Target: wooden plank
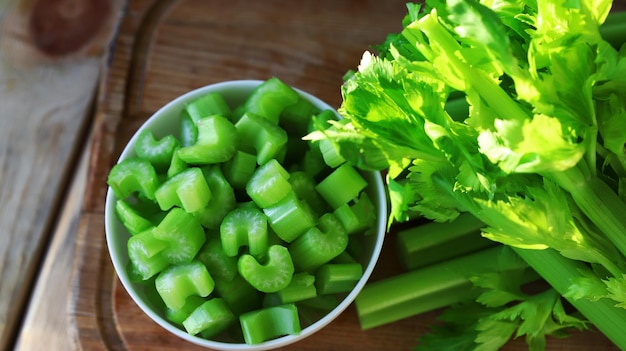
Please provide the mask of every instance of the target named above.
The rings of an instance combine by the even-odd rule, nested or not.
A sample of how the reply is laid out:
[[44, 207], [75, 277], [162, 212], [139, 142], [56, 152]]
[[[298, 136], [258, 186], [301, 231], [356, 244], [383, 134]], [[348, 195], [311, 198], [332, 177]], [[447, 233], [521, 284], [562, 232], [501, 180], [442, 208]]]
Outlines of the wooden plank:
[[[95, 90], [102, 69], [103, 55], [108, 49], [114, 26], [114, 11], [120, 8], [121, 1], [110, 2], [96, 14], [91, 12], [85, 17], [82, 10], [91, 6], [84, 5], [89, 1], [76, 1], [75, 13], [64, 19], [71, 20], [74, 27], [68, 27], [58, 15], [68, 15], [58, 11], [59, 2], [31, 1], [4, 1], [0, 7], [0, 94], [2, 101], [0, 140], [0, 224], [0, 324], [0, 350], [8, 347], [13, 341], [35, 278], [47, 246], [51, 226], [57, 221], [58, 208], [76, 159], [75, 150], [85, 137]], [[75, 26], [89, 21], [92, 30], [82, 32]], [[80, 38], [71, 36], [79, 32]]]

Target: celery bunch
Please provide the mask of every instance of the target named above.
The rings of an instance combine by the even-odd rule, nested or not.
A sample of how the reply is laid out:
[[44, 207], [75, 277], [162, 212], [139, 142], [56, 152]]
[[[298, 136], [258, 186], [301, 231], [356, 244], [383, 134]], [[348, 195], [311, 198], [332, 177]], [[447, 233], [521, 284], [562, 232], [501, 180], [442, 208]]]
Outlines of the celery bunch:
[[[387, 169], [392, 211], [390, 222], [406, 220], [412, 211], [437, 222], [453, 221], [459, 214], [469, 212], [485, 224], [482, 236], [512, 248], [563, 297], [619, 347], [626, 348], [626, 208], [624, 189], [626, 176], [626, 46], [619, 47], [619, 34], [624, 34], [624, 20], [611, 20], [610, 27], [602, 27], [610, 12], [612, 2], [605, 0], [561, 1], [426, 1], [425, 5], [409, 4], [401, 33], [390, 35], [385, 43], [377, 47], [379, 54], [365, 53], [357, 70], [342, 86], [343, 102], [339, 111], [345, 118], [332, 129], [311, 133], [308, 138], [332, 141], [342, 157], [365, 169]], [[546, 324], [526, 323], [522, 334], [539, 335]], [[542, 304], [553, 304], [554, 295], [546, 294]]]

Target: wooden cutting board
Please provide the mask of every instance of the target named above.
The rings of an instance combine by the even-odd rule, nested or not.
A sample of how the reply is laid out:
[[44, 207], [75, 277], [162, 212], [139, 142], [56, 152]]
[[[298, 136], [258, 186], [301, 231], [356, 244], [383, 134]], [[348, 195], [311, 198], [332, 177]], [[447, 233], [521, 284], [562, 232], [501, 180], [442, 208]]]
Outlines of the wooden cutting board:
[[[275, 76], [292, 85], [315, 95], [337, 108], [341, 102], [340, 87], [344, 73], [358, 65], [361, 56], [371, 45], [382, 42], [388, 33], [398, 31], [406, 10], [404, 0], [384, 1], [330, 0], [298, 1], [137, 0], [130, 1], [120, 27], [107, 78], [101, 85], [94, 128], [93, 145], [83, 212], [79, 228], [70, 312], [73, 336], [79, 348], [85, 350], [199, 350], [198, 347], [170, 335], [146, 317], [132, 301], [115, 276], [106, 248], [104, 228], [104, 202], [106, 190], [106, 176], [126, 142], [145, 119], [168, 101], [189, 90], [220, 81], [236, 79], [265, 79]], [[416, 345], [416, 338], [426, 332], [435, 319], [435, 312], [366, 331], [360, 329], [354, 309], [352, 305], [348, 310], [323, 330], [301, 342], [284, 348], [288, 350], [410, 350]], [[549, 350], [617, 350], [599, 332], [577, 333], [567, 340], [549, 340]], [[379, 279], [401, 271], [394, 257], [393, 238], [389, 237], [372, 280]], [[506, 350], [526, 350], [523, 340], [517, 340], [507, 345]]]

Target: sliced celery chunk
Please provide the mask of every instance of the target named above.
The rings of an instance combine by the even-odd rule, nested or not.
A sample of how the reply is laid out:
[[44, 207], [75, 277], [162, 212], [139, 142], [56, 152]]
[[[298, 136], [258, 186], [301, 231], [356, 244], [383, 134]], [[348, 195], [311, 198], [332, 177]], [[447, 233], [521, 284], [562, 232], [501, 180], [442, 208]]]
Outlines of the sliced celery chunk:
[[265, 208], [275, 204], [284, 198], [292, 190], [291, 185], [288, 180], [290, 175], [277, 160], [273, 159], [261, 166], [256, 170], [246, 186], [246, 192], [254, 202], [261, 208]]
[[156, 190], [155, 195], [156, 200], [162, 210], [165, 211], [175, 206], [181, 207], [187, 212], [192, 213], [202, 210], [209, 202], [212, 196], [211, 191], [200, 168], [193, 167], [187, 169], [168, 179]]
[[220, 226], [220, 237], [224, 253], [228, 256], [233, 257], [238, 255], [241, 247], [247, 246], [250, 254], [256, 257], [264, 255], [267, 249], [268, 234], [267, 225], [267, 219], [259, 209], [247, 207], [241, 207], [231, 210], [225, 217]]
[[293, 259], [294, 265], [298, 271], [306, 271], [311, 272], [323, 264], [327, 263], [342, 253], [346, 248], [348, 244], [348, 235], [336, 216], [331, 213], [326, 213], [319, 218], [317, 226], [310, 229], [295, 240], [290, 245], [289, 250]]
[[288, 286], [274, 293], [266, 294], [264, 300], [264, 306], [280, 305], [282, 304], [298, 302], [304, 300], [311, 299], [317, 296], [317, 291], [315, 282], [316, 276], [306, 272], [300, 272], [294, 274], [291, 281]]
[[220, 115], [213, 115], [199, 119], [196, 123], [198, 130], [198, 136], [196, 141], [193, 145], [182, 147], [177, 151], [179, 157], [188, 164], [198, 165], [213, 164], [224, 162], [228, 160], [234, 155], [237, 150], [238, 142], [237, 130], [231, 121]]
[[155, 199], [155, 192], [159, 184], [159, 182], [155, 168], [148, 160], [136, 158], [128, 158], [114, 165], [108, 175], [107, 182], [118, 199], [125, 199], [135, 193], [137, 193], [146, 198], [151, 200]]
[[176, 149], [180, 146], [180, 142], [172, 135], [167, 135], [160, 139], [157, 139], [152, 131], [148, 129], [144, 129], [137, 134], [134, 150], [138, 157], [147, 160], [153, 165], [156, 170], [165, 170], [169, 165]]
[[278, 157], [287, 143], [288, 137], [286, 131], [277, 125], [260, 116], [250, 113], [246, 113], [237, 121], [235, 125], [240, 144], [240, 150], [250, 153], [255, 153], [257, 158], [257, 163], [261, 166], [270, 160]]
[[206, 267], [199, 261], [195, 260], [187, 263], [171, 266], [161, 272], [157, 277], [155, 281], [155, 286], [157, 291], [168, 308], [175, 310], [181, 309], [185, 305], [186, 299], [190, 296], [195, 295], [203, 297], [207, 297], [213, 292], [215, 284]]
[[154, 236], [152, 229], [148, 229], [129, 238], [127, 246], [130, 264], [130, 268], [134, 276], [138, 276], [142, 280], [147, 280], [160, 272], [164, 269], [169, 266], [170, 262], [163, 252], [167, 248], [168, 244], [166, 241], [160, 240]]
[[316, 217], [306, 202], [300, 201], [294, 192], [290, 192], [281, 200], [274, 204], [263, 209], [263, 212], [267, 217], [270, 227], [273, 229], [277, 236], [286, 242], [290, 243], [309, 229], [315, 226], [316, 222]]
[[149, 219], [145, 218], [126, 201], [119, 198], [115, 203], [115, 212], [117, 216], [128, 231], [132, 235], [136, 234], [150, 228], [154, 226], [152, 222]]
[[168, 246], [163, 251], [163, 253], [170, 263], [174, 264], [190, 262], [196, 255], [206, 240], [206, 236], [203, 228], [194, 216], [177, 207], [169, 211], [162, 221], [152, 230], [154, 237], [160, 240], [167, 242]]
[[233, 188], [238, 189], [245, 189], [245, 187], [257, 168], [256, 157], [255, 155], [238, 150], [230, 160], [222, 164], [222, 172]]
[[275, 124], [278, 124], [280, 115], [288, 106], [295, 105], [299, 100], [299, 94], [292, 88], [284, 83], [276, 77], [272, 77], [256, 87], [244, 103], [245, 111], [261, 116]]
[[207, 240], [196, 256], [198, 260], [204, 263], [212, 277], [215, 279], [231, 280], [238, 274], [237, 269], [237, 257], [228, 256], [224, 251], [218, 233], [211, 233], [215, 235], [208, 236]]
[[223, 219], [230, 211], [236, 207], [237, 201], [235, 191], [223, 174], [220, 165], [202, 166], [202, 172], [211, 192], [211, 197], [207, 205], [201, 210], [194, 213], [196, 217], [205, 228], [210, 229], [218, 229]]
[[261, 293], [246, 281], [242, 276], [237, 273], [231, 280], [223, 279], [215, 279], [216, 284], [215, 289], [216, 293], [225, 301], [233, 313], [237, 316], [247, 312], [261, 308]]
[[211, 298], [196, 308], [182, 323], [185, 329], [189, 334], [194, 335], [201, 333], [203, 338], [210, 338], [218, 334], [226, 329], [235, 322], [235, 317], [226, 304], [221, 298]]
[[348, 292], [352, 290], [364, 273], [361, 264], [357, 263], [348, 263], [346, 264], [325, 264], [318, 268], [315, 273], [315, 285], [319, 294], [330, 294]]
[[287, 304], [283, 305], [269, 307], [246, 313], [240, 316], [240, 322], [245, 342], [251, 345], [257, 344], [286, 335], [297, 335], [301, 332], [301, 328], [297, 308], [294, 304]]
[[241, 276], [259, 291], [266, 293], [276, 292], [286, 287], [290, 282], [294, 273], [294, 267], [292, 259], [287, 248], [280, 245], [273, 245], [268, 248], [264, 263], [260, 263], [252, 256], [248, 254], [244, 254], [239, 257], [238, 264], [238, 270]]
[[231, 110], [224, 98], [220, 93], [212, 92], [204, 95], [192, 101], [185, 106], [185, 111], [191, 119], [193, 121], [197, 123], [202, 118], [216, 115], [220, 115], [230, 119]]
[[316, 186], [316, 189], [320, 194], [329, 204], [334, 210], [343, 204], [347, 203], [352, 200], [358, 198], [359, 193], [367, 187], [367, 182], [357, 171], [354, 167], [347, 163], [344, 163], [336, 169]]

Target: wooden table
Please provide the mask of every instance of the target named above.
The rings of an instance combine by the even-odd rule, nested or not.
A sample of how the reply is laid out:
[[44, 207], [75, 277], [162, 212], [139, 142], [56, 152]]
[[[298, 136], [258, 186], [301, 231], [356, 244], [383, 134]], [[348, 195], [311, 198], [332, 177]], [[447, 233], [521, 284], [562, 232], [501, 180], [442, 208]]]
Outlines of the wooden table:
[[[397, 31], [405, 11], [404, 1], [360, 1], [338, 0], [291, 1], [135, 0], [93, 1], [29, 0], [18, 3], [8, 0], [0, 2], [0, 94], [2, 102], [0, 137], [0, 206], [0, 350], [197, 350], [194, 346], [166, 334], [139, 312], [115, 277], [104, 243], [103, 210], [107, 173], [123, 146], [144, 119], [165, 103], [183, 92], [204, 85], [228, 79], [266, 79], [274, 75], [337, 106], [341, 103], [339, 89], [344, 72], [356, 67], [363, 51], [384, 39], [387, 33]], [[410, 350], [434, 319], [434, 312], [365, 332], [360, 330], [352, 307], [328, 327], [304, 341], [285, 349], [294, 350]], [[587, 331], [562, 341], [550, 339], [548, 350], [617, 350], [601, 334]], [[61, 13], [87, 23], [83, 31], [71, 31], [75, 22], [51, 22], [36, 6], [59, 6]], [[386, 244], [382, 259], [372, 279], [378, 279], [398, 269], [390, 244]], [[526, 350], [522, 339], [508, 343], [506, 350]], [[54, 36], [51, 28], [71, 36]], [[616, 7], [626, 9], [624, 0], [616, 2]]]

